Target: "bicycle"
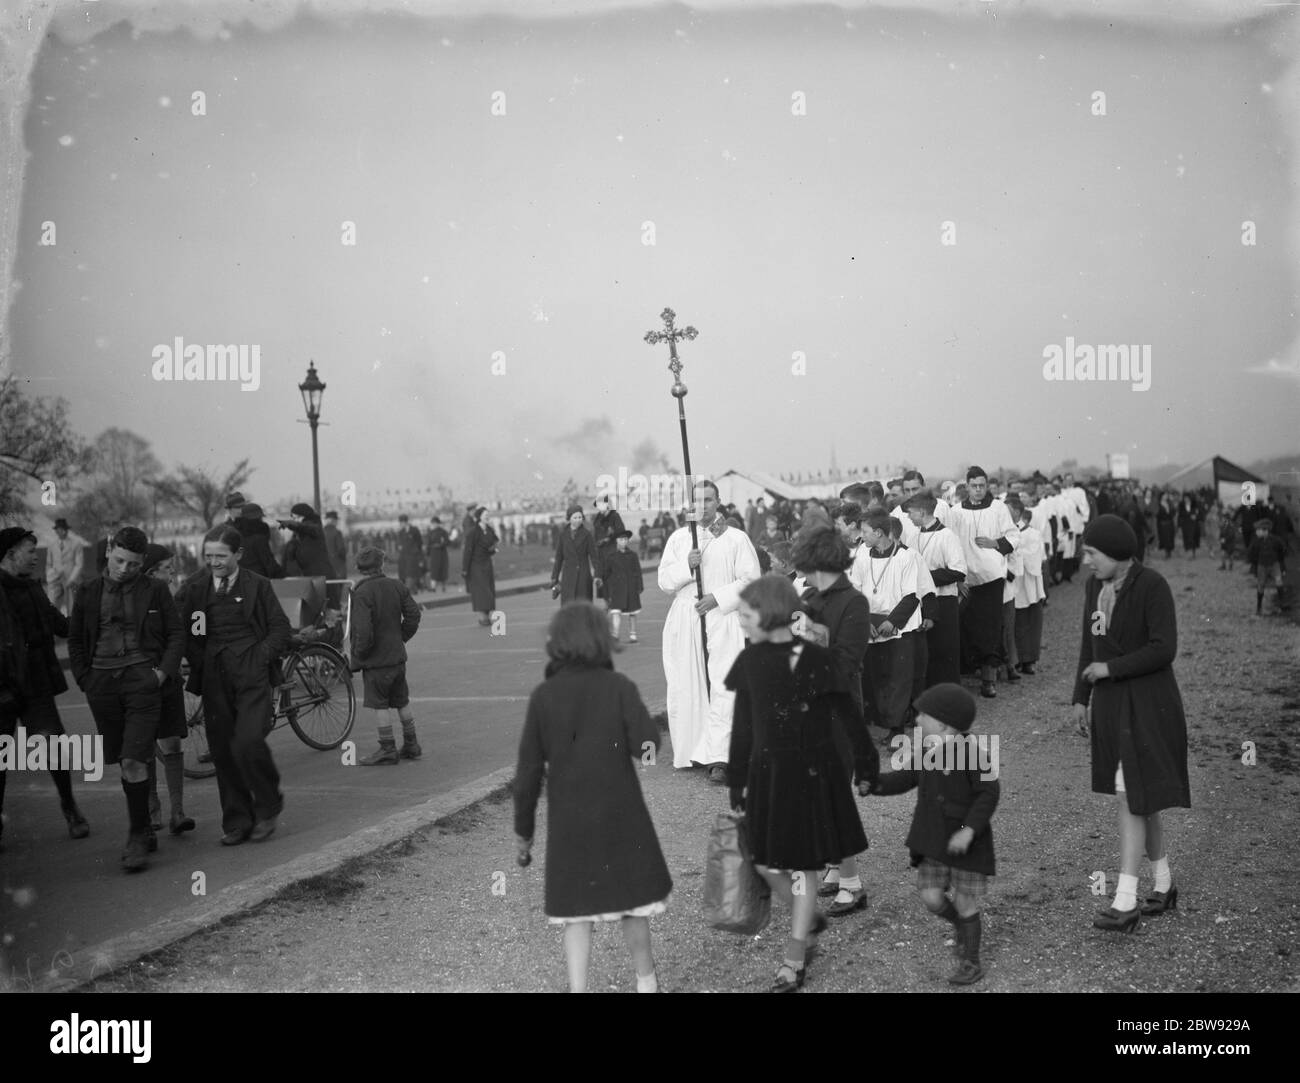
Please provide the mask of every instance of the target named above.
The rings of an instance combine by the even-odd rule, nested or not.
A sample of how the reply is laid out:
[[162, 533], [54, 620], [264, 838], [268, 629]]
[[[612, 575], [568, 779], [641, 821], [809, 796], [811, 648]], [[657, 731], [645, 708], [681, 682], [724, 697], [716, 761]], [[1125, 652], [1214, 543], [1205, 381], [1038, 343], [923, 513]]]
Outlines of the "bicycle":
[[[329, 611], [312, 627], [294, 632], [289, 653], [279, 661], [282, 680], [274, 688], [274, 710], [267, 729], [267, 735], [285, 720], [304, 744], [321, 752], [337, 748], [349, 737], [355, 721], [356, 697], [349, 661], [342, 650], [349, 643], [350, 595], [348, 591], [342, 611]], [[217, 772], [209, 751], [201, 697], [185, 691], [188, 732], [182, 743], [185, 775], [193, 779], [210, 778]], [[182, 680], [188, 677], [188, 665], [182, 665]]]

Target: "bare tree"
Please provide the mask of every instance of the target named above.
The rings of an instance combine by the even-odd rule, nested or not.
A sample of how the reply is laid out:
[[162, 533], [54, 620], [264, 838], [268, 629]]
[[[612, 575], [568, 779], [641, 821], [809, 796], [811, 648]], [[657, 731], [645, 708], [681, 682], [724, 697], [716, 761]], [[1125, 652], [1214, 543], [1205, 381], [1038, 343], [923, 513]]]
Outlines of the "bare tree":
[[53, 497], [57, 506], [59, 486], [68, 480], [81, 461], [85, 443], [72, 430], [67, 418], [68, 404], [63, 398], [45, 399], [25, 395], [19, 381], [7, 376], [0, 383], [0, 516], [13, 517], [25, 515], [28, 511], [24, 495], [28, 481], [54, 482]]
[[200, 519], [206, 527], [211, 527], [217, 517], [224, 509], [224, 502], [227, 494], [244, 486], [253, 472], [248, 457], [237, 462], [224, 476], [213, 473], [208, 468], [180, 465], [174, 473], [161, 478], [152, 483], [152, 488], [159, 502], [171, 508], [187, 512]]
[[82, 487], [82, 492], [74, 504], [74, 512], [81, 525], [95, 524], [96, 530], [106, 522], [115, 520], [137, 524], [147, 519], [152, 507], [150, 484], [161, 472], [161, 467], [146, 440], [127, 429], [111, 428], [101, 433], [83, 456], [83, 469], [89, 479]]

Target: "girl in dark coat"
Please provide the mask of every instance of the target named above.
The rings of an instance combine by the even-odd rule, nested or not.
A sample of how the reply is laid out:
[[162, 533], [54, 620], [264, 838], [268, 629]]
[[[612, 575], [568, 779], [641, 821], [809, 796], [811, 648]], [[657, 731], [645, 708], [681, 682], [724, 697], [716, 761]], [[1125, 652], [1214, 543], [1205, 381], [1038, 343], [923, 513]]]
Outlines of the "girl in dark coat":
[[593, 535], [585, 528], [583, 511], [578, 505], [571, 505], [566, 512], [567, 524], [558, 533], [551, 581], [553, 595], [558, 594], [563, 605], [576, 600], [592, 601], [593, 597], [593, 579], [599, 575], [598, 560]]
[[638, 993], [658, 991], [648, 917], [663, 912], [672, 883], [638, 780], [636, 763], [660, 744], [660, 734], [632, 681], [612, 669], [612, 644], [604, 614], [589, 603], [562, 607], [551, 620], [546, 650], [550, 658], [545, 681], [532, 692], [520, 744], [514, 791], [518, 861], [523, 865], [530, 863], [536, 806], [546, 777], [548, 833], [546, 852], [545, 910], [552, 924], [565, 925], [564, 942], [571, 992], [585, 992], [593, 923], [619, 920], [636, 969]]
[[[1115, 516], [1102, 516], [1090, 524], [1083, 538], [1085, 559], [1095, 572], [1086, 585], [1081, 648], [1072, 711], [1081, 732], [1087, 733], [1087, 710], [1091, 706], [1092, 788], [1097, 793], [1118, 794], [1121, 861], [1117, 892], [1112, 906], [1100, 912], [1094, 923], [1097, 928], [1131, 933], [1142, 914], [1157, 915], [1176, 906], [1178, 889], [1172, 885], [1159, 812], [1170, 807], [1190, 807], [1186, 722], [1172, 664], [1177, 652], [1176, 616], [1172, 592], [1160, 574], [1132, 560], [1137, 540], [1127, 523]], [[1137, 899], [1139, 864], [1144, 847], [1155, 877], [1154, 891], [1140, 908]]]
[[[790, 558], [813, 592], [806, 605], [812, 622], [802, 637], [830, 649], [838, 677], [861, 713], [864, 708], [862, 686], [865, 658], [871, 637], [870, 607], [865, 596], [855, 589], [844, 573], [853, 560], [847, 539], [836, 528], [824, 528], [799, 536]], [[818, 895], [835, 897], [827, 912], [832, 916], [847, 914], [867, 906], [866, 892], [859, 876], [856, 855], [848, 855], [836, 866], [827, 869]], [[847, 733], [837, 725], [834, 736], [848, 774], [854, 769], [854, 751]], [[848, 515], [856, 523], [857, 505], [849, 505]], [[871, 758], [878, 773], [878, 760], [873, 749]]]
[[616, 550], [616, 539], [626, 528], [619, 512], [613, 509], [609, 497], [603, 496], [596, 500], [594, 505], [596, 512], [593, 517], [591, 529], [596, 557], [596, 565], [595, 572], [597, 580], [605, 580], [605, 564]]
[[849, 772], [836, 743], [836, 730], [841, 725], [852, 744], [857, 777], [863, 794], [879, 767], [862, 715], [837, 672], [834, 656], [827, 648], [794, 639], [790, 624], [800, 613], [799, 597], [786, 577], [770, 573], [744, 587], [740, 595], [739, 620], [749, 642], [726, 677], [726, 687], [736, 693], [728, 766], [732, 808], [746, 812], [753, 862], [776, 896], [791, 907], [791, 932], [771, 992], [797, 991], [805, 981], [808, 938], [826, 926], [816, 911], [817, 871], [866, 849], [867, 842], [852, 791]]
[[628, 548], [633, 533], [629, 530], [622, 530], [615, 539], [615, 550], [605, 558], [605, 583], [612, 637], [616, 643], [619, 639], [621, 616], [626, 614], [629, 625], [629, 642], [637, 643], [636, 618], [641, 608], [641, 594], [644, 588], [643, 577], [640, 558]]
[[257, 504], [245, 504], [236, 526], [243, 540], [243, 553], [240, 566], [269, 578], [282, 578], [285, 573], [272, 552], [270, 541], [270, 530], [263, 518], [263, 509]]
[[494, 570], [492, 558], [496, 551], [494, 533], [483, 525], [482, 520], [485, 508], [480, 507], [472, 509], [469, 527], [464, 538], [462, 569], [467, 591], [471, 596], [471, 604], [474, 611], [480, 613], [479, 624], [486, 627], [491, 623], [490, 613], [495, 609], [496, 600]]
[[1176, 516], [1178, 526], [1182, 536], [1184, 551], [1190, 551], [1192, 557], [1195, 558], [1196, 550], [1200, 547], [1201, 523], [1203, 517], [1198, 502], [1191, 494], [1184, 494], [1179, 504]]

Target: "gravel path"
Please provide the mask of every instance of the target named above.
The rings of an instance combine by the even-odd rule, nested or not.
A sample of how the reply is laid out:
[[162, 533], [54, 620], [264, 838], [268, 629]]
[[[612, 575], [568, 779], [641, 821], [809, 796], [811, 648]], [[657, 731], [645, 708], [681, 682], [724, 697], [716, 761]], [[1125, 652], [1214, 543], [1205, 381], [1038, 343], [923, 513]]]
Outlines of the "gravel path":
[[[1038, 673], [981, 705], [976, 730], [1000, 735], [1002, 802], [993, 820], [1000, 873], [986, 902], [983, 956], [989, 976], [972, 991], [1255, 991], [1295, 989], [1299, 911], [1295, 894], [1300, 785], [1295, 758], [1300, 725], [1300, 628], [1277, 617], [1254, 619], [1254, 592], [1242, 572], [1217, 572], [1214, 562], [1177, 557], [1154, 565], [1170, 580], [1179, 608], [1180, 651], [1176, 670], [1189, 715], [1193, 809], [1166, 815], [1169, 852], [1180, 895], [1178, 911], [1143, 923], [1132, 937], [1093, 931], [1090, 876], [1101, 870], [1112, 887], [1119, 862], [1113, 800], [1090, 792], [1087, 741], [1071, 733], [1067, 718], [1081, 607], [1079, 582], [1053, 590], [1045, 622], [1045, 656]], [[96, 991], [540, 991], [566, 988], [560, 933], [546, 924], [542, 904], [545, 817], [540, 816], [536, 862], [526, 871], [514, 865], [510, 798], [502, 793], [360, 863], [292, 890], [261, 908], [94, 982]], [[863, 865], [871, 906], [854, 916], [832, 920], [805, 991], [945, 991], [950, 961], [942, 925], [919, 904], [903, 843], [915, 795], [859, 800], [872, 846]], [[726, 806], [725, 789], [709, 786], [698, 772], [675, 772], [664, 754], [659, 766], [642, 768], [643, 787], [676, 885], [668, 913], [652, 922], [658, 968], [664, 991], [763, 990], [780, 958], [784, 913], [758, 938], [742, 938], [708, 929], [699, 917], [704, 850], [712, 818]], [[616, 929], [604, 928], [593, 938], [590, 989], [631, 992], [635, 978]], [[1245, 741], [1255, 742], [1257, 764], [1241, 764]], [[647, 702], [662, 698], [661, 688], [646, 688]]]

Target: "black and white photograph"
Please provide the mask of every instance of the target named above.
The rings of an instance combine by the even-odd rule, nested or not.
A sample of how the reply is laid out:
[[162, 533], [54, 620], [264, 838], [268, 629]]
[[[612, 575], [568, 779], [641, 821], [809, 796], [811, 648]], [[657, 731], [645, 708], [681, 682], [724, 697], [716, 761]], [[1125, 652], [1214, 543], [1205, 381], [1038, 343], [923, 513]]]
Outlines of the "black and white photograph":
[[171, 1063], [146, 1030], [104, 1024], [169, 993], [690, 993], [1127, 994], [1083, 1027], [1107, 1058], [1249, 1059], [1271, 994], [1300, 993], [1300, 604], [1300, 4], [1231, 0], [257, 0], [0, 0], [0, 989], [56, 1006], [34, 1049]]

